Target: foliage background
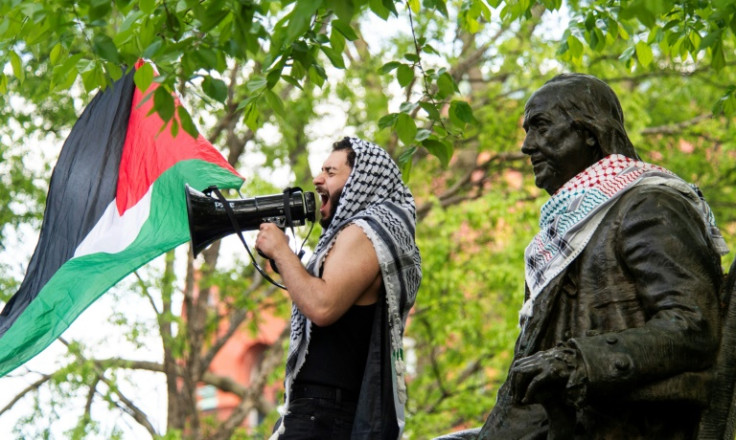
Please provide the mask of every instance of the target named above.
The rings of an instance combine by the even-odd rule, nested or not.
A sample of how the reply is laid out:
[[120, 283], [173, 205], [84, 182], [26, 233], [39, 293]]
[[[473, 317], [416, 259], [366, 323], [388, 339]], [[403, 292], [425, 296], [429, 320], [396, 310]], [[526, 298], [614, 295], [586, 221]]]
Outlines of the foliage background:
[[[523, 250], [537, 229], [538, 211], [548, 196], [533, 185], [529, 163], [521, 154], [523, 105], [533, 91], [558, 72], [588, 72], [608, 82], [620, 96], [630, 136], [643, 159], [665, 166], [701, 187], [731, 248], [736, 250], [736, 168], [734, 38], [736, 7], [735, 0], [664, 2], [647, 0], [597, 1], [312, 0], [288, 1], [205, 0], [71, 1], [0, 0], [0, 244], [0, 300], [7, 300], [19, 285], [42, 215], [48, 178], [65, 135], [91, 96], [142, 56], [156, 63], [160, 76], [143, 68], [135, 77], [141, 88], [155, 80], [181, 95], [187, 111], [173, 114], [169, 93], [152, 97], [161, 117], [174, 118], [176, 130], [201, 131], [248, 180], [242, 191], [246, 196], [275, 193], [289, 184], [308, 188], [331, 142], [348, 133], [383, 144], [400, 163], [418, 204], [417, 240], [423, 255], [424, 279], [407, 333], [414, 369], [409, 385], [407, 438], [424, 439], [464, 427], [480, 426], [492, 407], [510, 360], [523, 288]], [[263, 387], [281, 383], [286, 334], [264, 354], [259, 378], [247, 388], [207, 372], [211, 360], [225, 338], [215, 335], [217, 322], [252, 331], [264, 310], [288, 317], [287, 297], [262, 282], [233, 240], [225, 239], [194, 260], [184, 247], [153, 262], [124, 281], [84, 315], [47, 353], [0, 381], [0, 388], [17, 390], [0, 401], [0, 421], [17, 438], [247, 438], [264, 436], [278, 416], [273, 405], [262, 398]], [[243, 402], [223, 424], [201, 414], [196, 405], [196, 384], [203, 382], [234, 393]], [[252, 408], [266, 414], [264, 424], [253, 430], [238, 427]], [[732, 265], [733, 253], [723, 258], [724, 269]], [[212, 306], [215, 296], [223, 307]]]

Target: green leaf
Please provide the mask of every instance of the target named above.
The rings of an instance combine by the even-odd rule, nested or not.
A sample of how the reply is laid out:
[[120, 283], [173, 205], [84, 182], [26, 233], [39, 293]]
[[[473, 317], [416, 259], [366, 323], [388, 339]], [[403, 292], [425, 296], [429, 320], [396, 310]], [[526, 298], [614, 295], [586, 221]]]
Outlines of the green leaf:
[[339, 0], [327, 0], [327, 8], [333, 10], [337, 16], [341, 19], [349, 22], [355, 14], [355, 7], [353, 1]]
[[284, 65], [284, 63], [279, 63], [273, 68], [268, 72], [266, 77], [267, 81], [266, 88], [270, 89], [273, 88], [281, 77]]
[[161, 86], [156, 88], [153, 97], [154, 101], [154, 105], [151, 111], [156, 111], [163, 121], [168, 122], [173, 117], [175, 109], [175, 103], [172, 94], [167, 91], [165, 87]]
[[720, 42], [723, 34], [723, 28], [711, 32], [707, 35], [700, 41], [699, 50], [704, 50], [713, 46], [714, 46]]
[[177, 114], [182, 127], [184, 131], [196, 139], [199, 135], [198, 130], [191, 117], [188, 111], [182, 106], [177, 106]]
[[726, 64], [725, 60], [725, 56], [722, 44], [720, 41], [711, 49], [711, 65], [716, 71], [720, 71]]
[[56, 43], [50, 52], [49, 56], [49, 60], [51, 64], [57, 64], [60, 58], [63, 51], [63, 47], [60, 43]]
[[149, 59], [154, 57], [164, 45], [164, 40], [160, 38], [157, 38], [150, 43], [146, 48], [143, 53], [143, 58]]
[[156, 7], [156, 1], [154, 0], [139, 0], [138, 5], [141, 11], [147, 15], [153, 13]]
[[265, 89], [264, 96], [269, 107], [278, 115], [285, 118], [287, 116], [283, 102], [279, 96], [271, 90]]
[[730, 116], [736, 112], [736, 86], [731, 86], [727, 91], [714, 105], [712, 111], [714, 115], [718, 116], [722, 114]]
[[[353, 29], [347, 22], [340, 20], [332, 20], [332, 26], [340, 32], [346, 39], [350, 41], [354, 41], [358, 40], [358, 36]], [[343, 1], [345, 0], [338, 0]]]
[[202, 83], [202, 90], [210, 97], [220, 102], [224, 102], [227, 98], [227, 86], [223, 80], [209, 76], [204, 76]]
[[416, 141], [421, 142], [427, 139], [431, 136], [432, 132], [430, 130], [426, 129], [419, 129], [416, 134], [415, 139]]
[[642, 66], [646, 67], [652, 62], [653, 58], [653, 54], [650, 46], [644, 42], [638, 42], [635, 46], [637, 58], [639, 62]]
[[141, 67], [137, 69], [134, 75], [134, 81], [138, 89], [143, 92], [147, 91], [153, 80], [154, 76], [154, 70], [150, 63], [144, 63]]
[[420, 60], [420, 58], [416, 53], [412, 52], [407, 52], [409, 53], [405, 53], [403, 57], [412, 63], [418, 63]]
[[93, 39], [93, 49], [94, 53], [104, 59], [114, 63], [120, 63], [120, 57], [116, 46], [112, 39], [108, 36], [103, 34], [96, 34]]
[[246, 88], [247, 88], [249, 92], [255, 92], [265, 88], [267, 85], [267, 79], [262, 77], [255, 77], [246, 83]]
[[226, 18], [231, 12], [228, 8], [215, 7], [211, 7], [206, 10], [206, 12], [201, 19], [202, 25], [200, 29], [201, 32], [207, 32], [216, 26]]
[[397, 61], [390, 61], [383, 65], [379, 70], [380, 73], [385, 74], [389, 73], [395, 69], [402, 65], [403, 64]]
[[620, 55], [618, 59], [624, 62], [628, 61], [629, 60], [634, 56], [636, 49], [634, 46], [630, 46]]
[[380, 118], [378, 122], [378, 125], [379, 129], [389, 128], [394, 126], [398, 118], [398, 113], [391, 113]]
[[111, 2], [106, 0], [93, 0], [88, 4], [90, 5], [89, 12], [89, 19], [94, 22], [95, 21], [103, 18], [110, 14], [112, 9]]
[[645, 26], [649, 28], [653, 27], [656, 21], [656, 13], [651, 9], [659, 9], [654, 6], [660, 1], [635, 0], [627, 6], [621, 8], [619, 16], [620, 19], [637, 19]]
[[9, 51], [10, 60], [14, 76], [22, 83], [25, 77], [25, 73], [23, 69], [20, 57], [13, 51]]
[[452, 156], [453, 152], [453, 148], [451, 144], [445, 141], [441, 141], [436, 139], [426, 139], [421, 142], [428, 152], [439, 159], [443, 167], [447, 167]]
[[314, 14], [322, 3], [322, 0], [300, 0], [294, 3], [296, 5], [288, 17], [288, 26], [286, 34], [286, 42], [289, 43], [293, 42], [307, 30]]
[[420, 9], [420, 1], [418, 0], [408, 0], [408, 2], [407, 2], [412, 12], [416, 14], [419, 13]]
[[421, 108], [425, 111], [430, 119], [434, 121], [440, 121], [440, 114], [438, 109], [434, 103], [423, 101], [419, 103]]
[[437, 96], [441, 99], [451, 96], [458, 90], [455, 81], [449, 73], [442, 73], [437, 80], [438, 92]]
[[201, 47], [193, 53], [196, 58], [200, 63], [200, 67], [208, 70], [213, 69], [219, 71], [218, 64], [218, 57], [217, 52], [210, 48]]
[[568, 48], [573, 58], [580, 58], [583, 53], [584, 47], [578, 38], [573, 35], [569, 35], [567, 38], [567, 42]]
[[319, 87], [323, 87], [322, 86], [327, 78], [326, 72], [324, 70], [321, 66], [315, 63], [311, 65], [308, 72], [310, 80], [314, 83]]
[[414, 70], [409, 66], [405, 64], [398, 65], [396, 76], [400, 86], [405, 87], [411, 83], [414, 78]]
[[252, 95], [239, 102], [238, 106], [237, 106], [236, 110], [241, 110], [243, 109], [252, 102], [260, 98], [260, 95]]
[[384, 20], [387, 20], [391, 12], [388, 8], [385, 7], [382, 0], [369, 0], [369, 6], [371, 10], [378, 16]]
[[386, 9], [387, 8], [394, 16], [399, 16], [394, 2], [396, 0], [382, 0], [382, 3]]
[[330, 60], [333, 66], [339, 69], [344, 69], [345, 67], [344, 58], [343, 60], [342, 54], [337, 52], [331, 48], [327, 46], [322, 45], [319, 46], [322, 51]]
[[93, 68], [86, 71], [82, 73], [82, 79], [85, 91], [89, 93], [105, 84], [105, 79], [104, 74], [99, 64], [95, 64]]
[[400, 112], [409, 114], [410, 113], [417, 107], [417, 104], [412, 102], [404, 102], [400, 104]]
[[78, 75], [77, 62], [82, 59], [82, 54], [76, 54], [66, 58], [62, 65], [54, 67], [52, 77], [51, 90], [56, 91], [65, 90], [72, 86]]
[[260, 114], [257, 109], [255, 99], [245, 106], [244, 117], [244, 121], [246, 125], [251, 131], [256, 132], [259, 127], [260, 123]]
[[399, 138], [405, 145], [411, 145], [414, 141], [415, 136], [417, 132], [417, 128], [414, 119], [405, 113], [399, 113], [395, 126], [396, 131]]
[[344, 36], [334, 28], [330, 34], [330, 38], [329, 42], [332, 49], [338, 53], [342, 53], [345, 49], [346, 44], [346, 40]]
[[477, 122], [473, 114], [472, 109], [468, 103], [464, 101], [457, 100], [453, 100], [450, 105], [450, 119], [458, 125], [463, 125], [456, 123], [459, 121], [466, 124], [471, 124]]
[[412, 163], [412, 158], [417, 149], [417, 146], [410, 146], [402, 151], [397, 159], [397, 163], [402, 170], [402, 177], [406, 180], [408, 180], [410, 174]]
[[[178, 136], [179, 130], [179, 124], [177, 120], [173, 118], [170, 122], [170, 130], [171, 136], [175, 138]], [[166, 126], [162, 127], [162, 130], [166, 128], [164, 127]]]
[[301, 90], [303, 90], [303, 88], [298, 79], [290, 75], [282, 75], [284, 76], [280, 77], [288, 83], [296, 87]]

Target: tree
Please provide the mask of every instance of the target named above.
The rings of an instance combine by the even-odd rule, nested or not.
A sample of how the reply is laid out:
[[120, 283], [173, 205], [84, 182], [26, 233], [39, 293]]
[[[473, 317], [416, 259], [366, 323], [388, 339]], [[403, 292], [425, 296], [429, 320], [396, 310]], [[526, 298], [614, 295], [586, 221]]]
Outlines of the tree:
[[[491, 408], [509, 363], [523, 289], [522, 250], [533, 234], [544, 194], [532, 185], [528, 163], [519, 152], [523, 106], [530, 93], [558, 71], [587, 71], [609, 82], [621, 97], [629, 133], [643, 158], [664, 165], [702, 187], [732, 248], [736, 245], [735, 189], [734, 83], [733, 59], [736, 1], [685, 1], [669, 6], [645, 0], [620, 1], [616, 8], [604, 1], [422, 1], [236, 1], [36, 2], [20, 0], [0, 2], [0, 154], [3, 171], [0, 187], [0, 240], [9, 240], [17, 224], [39, 225], [47, 176], [56, 151], [40, 152], [40, 140], [51, 139], [58, 145], [91, 93], [109, 84], [140, 57], [152, 59], [161, 75], [143, 69], [135, 74], [139, 87], [158, 80], [166, 91], [177, 90], [186, 103], [175, 128], [192, 132], [198, 127], [248, 179], [247, 194], [262, 194], [280, 191], [269, 175], [284, 169], [289, 184], [310, 188], [310, 153], [336, 139], [335, 125], [385, 146], [398, 159], [418, 202], [418, 235], [425, 277], [407, 333], [413, 356], [407, 435], [424, 439], [459, 427], [480, 425]], [[173, 251], [124, 282], [113, 293], [124, 302], [137, 297], [150, 304], [153, 323], [112, 316], [134, 343], [149, 333], [161, 344], [157, 361], [97, 355], [102, 350], [71, 339], [58, 371], [27, 372], [30, 387], [11, 404], [32, 403], [27, 417], [84, 402], [73, 413], [79, 420], [69, 428], [75, 438], [123, 436], [120, 426], [104, 427], [95, 418], [95, 401], [117, 408], [152, 437], [225, 438], [247, 434], [238, 426], [252, 407], [270, 414], [254, 435], [266, 433], [278, 415], [261, 397], [264, 386], [281, 382], [285, 336], [264, 353], [260, 374], [248, 388], [208, 371], [212, 358], [232, 333], [217, 334], [217, 321], [229, 322], [232, 329], [254, 326], [265, 309], [287, 317], [289, 302], [244, 261], [241, 252], [221, 253], [217, 243], [196, 259]], [[151, 371], [166, 378], [166, 421], [157, 421], [127, 392], [128, 371]], [[202, 416], [196, 405], [196, 386], [203, 382], [239, 395], [242, 403], [227, 422], [218, 424]], [[2, 272], [3, 300], [13, 292], [20, 276], [7, 266]], [[159, 115], [172, 118], [169, 93], [152, 96]], [[39, 437], [49, 426], [20, 422], [18, 436]], [[29, 154], [42, 155], [44, 166], [33, 170], [24, 161]], [[216, 296], [225, 307], [216, 310], [209, 303]], [[568, 18], [570, 25], [555, 25], [555, 20]]]

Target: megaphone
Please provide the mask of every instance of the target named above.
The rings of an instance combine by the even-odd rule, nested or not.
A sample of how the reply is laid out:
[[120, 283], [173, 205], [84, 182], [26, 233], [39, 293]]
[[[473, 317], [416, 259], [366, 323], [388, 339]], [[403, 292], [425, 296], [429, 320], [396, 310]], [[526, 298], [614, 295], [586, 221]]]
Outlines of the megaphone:
[[303, 192], [298, 187], [293, 191], [288, 190], [281, 194], [276, 194], [243, 199], [220, 199], [207, 194], [217, 188], [211, 187], [201, 193], [185, 184], [187, 211], [193, 252], [195, 256], [213, 242], [230, 234], [242, 231], [257, 230], [261, 224], [267, 222], [274, 223], [282, 229], [293, 226], [302, 226], [308, 221], [315, 222], [315, 197], [313, 192]]

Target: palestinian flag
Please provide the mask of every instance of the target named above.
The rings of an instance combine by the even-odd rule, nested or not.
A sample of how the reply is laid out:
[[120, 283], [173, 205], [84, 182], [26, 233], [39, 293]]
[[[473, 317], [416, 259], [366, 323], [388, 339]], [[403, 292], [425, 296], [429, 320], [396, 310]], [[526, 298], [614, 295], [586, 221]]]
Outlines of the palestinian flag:
[[213, 184], [221, 188], [239, 188], [244, 181], [216, 149], [201, 136], [196, 139], [182, 130], [175, 138], [156, 113], [152, 113], [153, 99], [144, 100], [145, 94], [135, 87], [132, 71], [92, 100], [74, 126], [64, 144], [52, 174], [40, 237], [21, 286], [0, 313], [0, 378], [40, 352], [64, 332], [87, 307], [121, 279], [154, 258], [190, 239], [184, 189], [186, 184], [201, 191]]

